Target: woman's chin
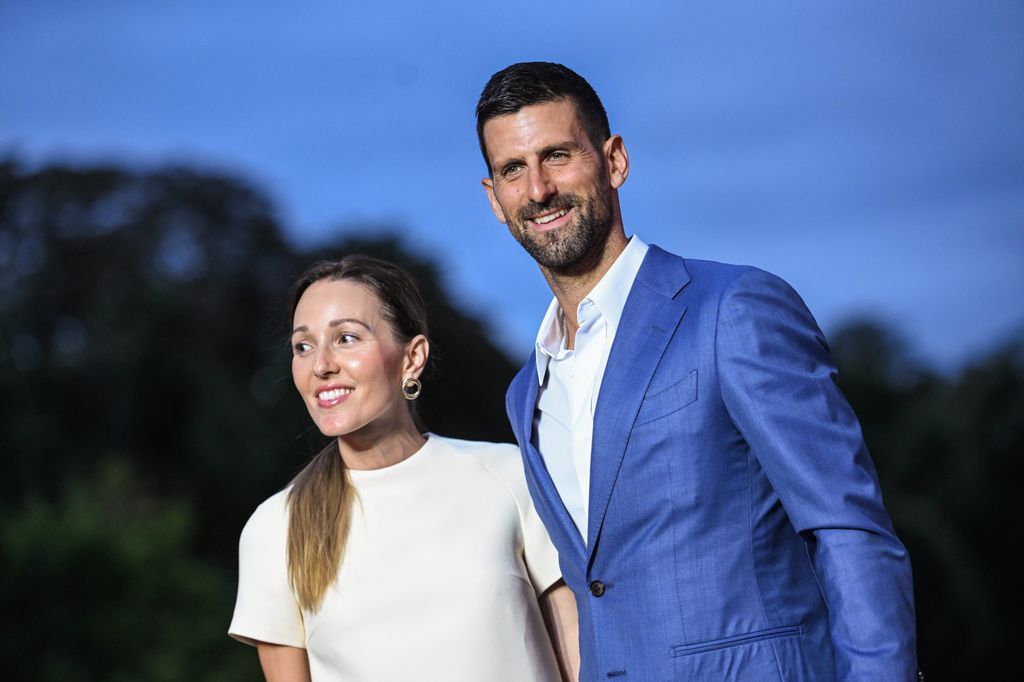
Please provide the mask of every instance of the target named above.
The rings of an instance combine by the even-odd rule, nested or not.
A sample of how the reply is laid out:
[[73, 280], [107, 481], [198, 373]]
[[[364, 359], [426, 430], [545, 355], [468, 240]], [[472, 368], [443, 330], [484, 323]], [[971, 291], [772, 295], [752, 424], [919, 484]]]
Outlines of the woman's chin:
[[320, 432], [327, 437], [341, 437], [351, 433], [351, 426], [340, 421], [330, 420], [318, 420], [316, 424]]

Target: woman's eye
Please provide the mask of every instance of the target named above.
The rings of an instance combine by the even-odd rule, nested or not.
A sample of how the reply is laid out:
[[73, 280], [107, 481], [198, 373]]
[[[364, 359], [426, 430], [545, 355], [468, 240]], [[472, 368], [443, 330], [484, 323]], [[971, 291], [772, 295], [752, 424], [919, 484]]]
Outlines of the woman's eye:
[[342, 344], [346, 344], [353, 343], [359, 339], [356, 336], [352, 334], [343, 333], [338, 336], [338, 343]]
[[310, 346], [307, 342], [298, 342], [293, 345], [293, 350], [295, 354], [301, 354], [309, 350]]

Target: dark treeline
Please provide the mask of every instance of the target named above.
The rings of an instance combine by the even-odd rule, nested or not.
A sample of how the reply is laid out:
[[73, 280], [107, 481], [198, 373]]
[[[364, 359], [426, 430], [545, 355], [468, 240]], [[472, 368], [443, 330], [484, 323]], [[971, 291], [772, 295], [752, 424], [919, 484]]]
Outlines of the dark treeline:
[[[427, 429], [458, 437], [509, 440], [502, 397], [515, 368], [478, 320], [454, 307], [435, 266], [391, 238], [345, 236], [306, 252], [286, 242], [272, 208], [260, 194], [237, 180], [179, 168], [144, 173], [114, 168], [23, 168], [13, 161], [0, 164], [0, 448], [4, 465], [0, 485], [0, 609], [5, 623], [0, 652], [9, 679], [97, 682], [260, 679], [254, 651], [225, 637], [233, 603], [238, 533], [254, 506], [285, 483], [322, 443], [291, 385], [283, 305], [290, 281], [313, 260], [358, 251], [393, 259], [413, 272], [429, 304], [435, 365], [424, 381], [422, 412]], [[884, 328], [865, 322], [848, 325], [832, 338], [844, 389], [862, 418], [893, 518], [914, 559], [922, 665], [938, 679], [983, 680], [1011, 670], [1008, 653], [1016, 642], [1013, 550], [996, 538], [1020, 538], [1022, 522], [1014, 507], [1024, 445], [1024, 345], [1014, 342], [949, 378], [929, 372]]]

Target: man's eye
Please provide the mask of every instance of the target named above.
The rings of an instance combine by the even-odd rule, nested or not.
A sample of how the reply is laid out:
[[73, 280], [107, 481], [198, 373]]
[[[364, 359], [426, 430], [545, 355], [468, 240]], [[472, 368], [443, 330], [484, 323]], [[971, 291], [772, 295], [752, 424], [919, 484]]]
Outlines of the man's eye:
[[516, 175], [522, 168], [521, 164], [511, 164], [506, 166], [502, 170], [502, 175], [507, 178]]

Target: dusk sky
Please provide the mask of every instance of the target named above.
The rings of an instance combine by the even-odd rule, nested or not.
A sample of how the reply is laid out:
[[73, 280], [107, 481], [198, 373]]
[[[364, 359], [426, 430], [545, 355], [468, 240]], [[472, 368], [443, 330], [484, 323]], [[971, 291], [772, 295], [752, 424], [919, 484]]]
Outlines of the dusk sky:
[[115, 163], [146, 170], [180, 163], [238, 176], [269, 196], [293, 240], [310, 245], [330, 234], [387, 226], [409, 246], [440, 264], [449, 288], [462, 305], [485, 319], [504, 349], [525, 358], [550, 295], [535, 265], [492, 216], [479, 182], [485, 171], [475, 138], [473, 106], [490, 73], [519, 60], [564, 62], [594, 84], [630, 154], [631, 174], [620, 195], [627, 232], [686, 256], [757, 265], [785, 277], [803, 296], [827, 333], [854, 316], [871, 316], [895, 327], [930, 364], [948, 371], [1024, 329], [1024, 1], [593, 2], [447, 3], [237, 0], [153, 2], [141, 0], [0, 0], [0, 156], [28, 163]]

